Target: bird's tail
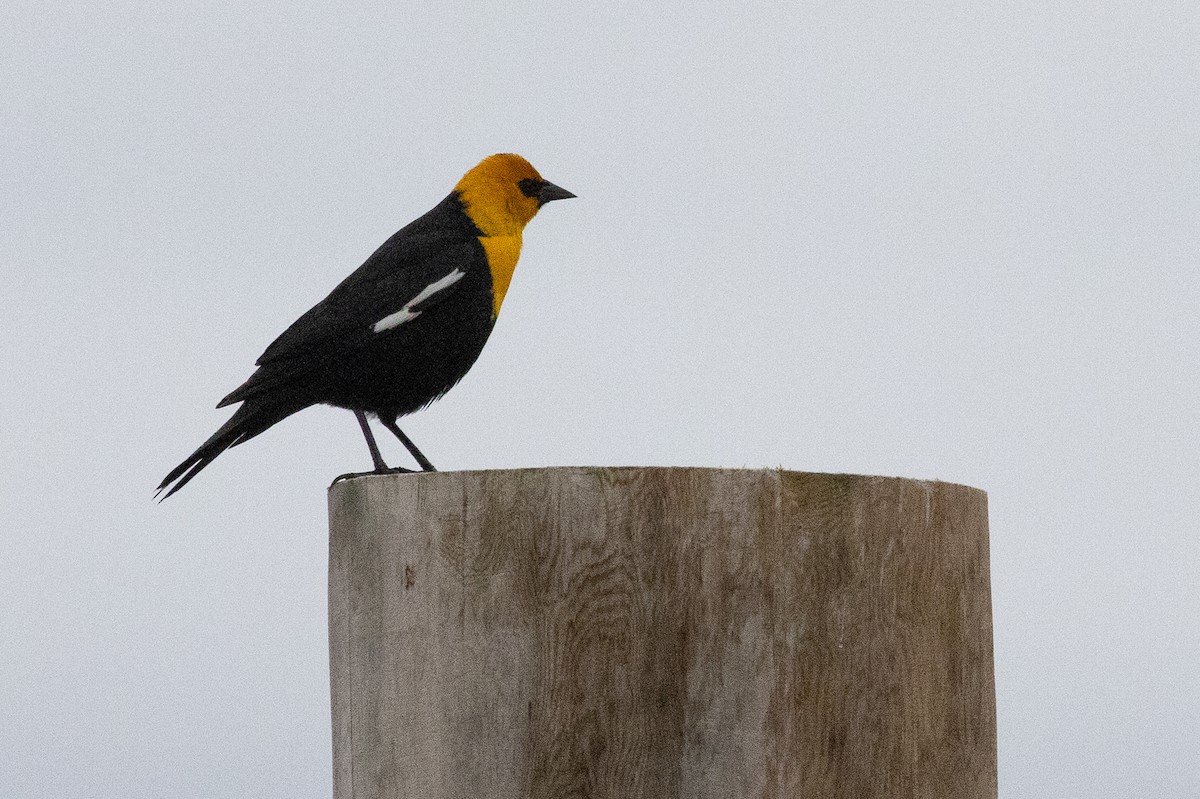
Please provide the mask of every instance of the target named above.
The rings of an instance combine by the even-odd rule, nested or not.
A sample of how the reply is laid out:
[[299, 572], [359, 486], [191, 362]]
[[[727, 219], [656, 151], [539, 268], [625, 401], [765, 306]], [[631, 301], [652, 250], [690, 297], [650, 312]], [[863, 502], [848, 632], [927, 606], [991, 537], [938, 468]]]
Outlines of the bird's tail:
[[228, 448], [253, 438], [277, 422], [304, 407], [269, 405], [246, 402], [235, 412], [233, 416], [194, 452], [170, 472], [156, 489], [155, 497], [167, 490], [160, 500], [165, 500], [181, 488]]

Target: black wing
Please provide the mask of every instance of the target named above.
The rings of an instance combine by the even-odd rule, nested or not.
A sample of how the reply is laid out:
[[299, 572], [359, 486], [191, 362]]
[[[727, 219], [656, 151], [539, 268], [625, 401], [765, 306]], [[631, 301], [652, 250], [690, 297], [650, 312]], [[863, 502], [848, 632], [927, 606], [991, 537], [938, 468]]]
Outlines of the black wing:
[[218, 407], [240, 401], [364, 345], [392, 331], [391, 327], [376, 333], [376, 324], [408, 307], [423, 313], [454, 294], [458, 284], [452, 273], [476, 268], [484, 256], [477, 237], [446, 229], [418, 232], [405, 229], [396, 233], [324, 299], [289, 326], [264, 352], [256, 362], [259, 368], [245, 383], [222, 400]]

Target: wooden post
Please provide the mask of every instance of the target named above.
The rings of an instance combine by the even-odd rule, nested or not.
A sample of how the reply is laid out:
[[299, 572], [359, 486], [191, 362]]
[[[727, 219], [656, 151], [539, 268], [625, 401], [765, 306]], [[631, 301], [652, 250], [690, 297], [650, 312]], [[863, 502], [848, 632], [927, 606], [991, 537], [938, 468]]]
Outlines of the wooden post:
[[986, 499], [980, 490], [941, 482], [780, 471], [683, 468], [548, 468], [363, 477], [331, 487], [330, 623], [335, 799], [771, 799], [996, 797], [996, 745]]

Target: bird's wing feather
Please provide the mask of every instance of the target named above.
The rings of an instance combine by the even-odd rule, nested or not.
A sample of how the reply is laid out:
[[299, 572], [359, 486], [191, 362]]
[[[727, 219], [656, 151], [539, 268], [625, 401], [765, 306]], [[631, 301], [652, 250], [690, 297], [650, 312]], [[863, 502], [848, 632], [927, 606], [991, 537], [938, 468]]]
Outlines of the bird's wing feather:
[[403, 230], [392, 237], [324, 299], [289, 326], [260, 356], [257, 369], [248, 380], [220, 401], [217, 408], [239, 402], [359, 348], [381, 336], [392, 335], [405, 319], [377, 332], [376, 324], [408, 308], [410, 318], [427, 311], [454, 295], [459, 279], [450, 277], [457, 271], [463, 273], [485, 255], [477, 238], [443, 231], [416, 234]]
[[448, 242], [444, 233], [425, 236], [410, 236], [385, 242], [364, 264], [341, 283], [323, 300], [298, 319], [271, 344], [257, 361], [260, 366], [297, 357], [308, 359], [356, 349], [380, 334], [373, 329], [378, 322], [407, 308], [418, 313], [429, 309], [453, 295], [458, 279], [450, 277], [457, 271], [461, 275], [478, 255], [479, 244], [474, 238]]

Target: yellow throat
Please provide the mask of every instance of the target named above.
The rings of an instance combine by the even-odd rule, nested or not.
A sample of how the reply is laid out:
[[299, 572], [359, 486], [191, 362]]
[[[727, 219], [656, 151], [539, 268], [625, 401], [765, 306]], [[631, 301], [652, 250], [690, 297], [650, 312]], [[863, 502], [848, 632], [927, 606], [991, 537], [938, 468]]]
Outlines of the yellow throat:
[[484, 248], [492, 276], [493, 292], [493, 321], [497, 318], [504, 298], [512, 279], [520, 253], [522, 242], [521, 232], [506, 236], [481, 236], [479, 239]]

